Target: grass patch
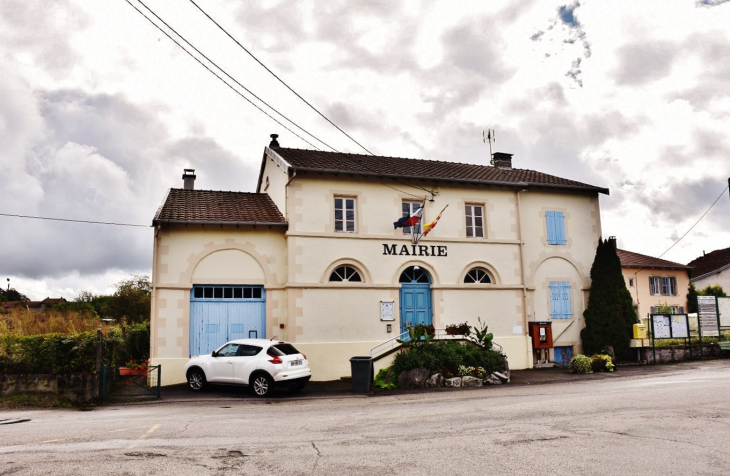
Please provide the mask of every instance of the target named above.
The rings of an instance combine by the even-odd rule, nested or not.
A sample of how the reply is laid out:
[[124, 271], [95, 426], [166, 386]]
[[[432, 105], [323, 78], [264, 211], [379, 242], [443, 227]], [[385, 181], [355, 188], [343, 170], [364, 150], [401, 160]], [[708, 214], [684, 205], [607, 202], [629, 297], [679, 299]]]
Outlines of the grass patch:
[[73, 403], [67, 399], [56, 394], [45, 392], [19, 392], [5, 396], [0, 396], [0, 410], [31, 409], [73, 408]]

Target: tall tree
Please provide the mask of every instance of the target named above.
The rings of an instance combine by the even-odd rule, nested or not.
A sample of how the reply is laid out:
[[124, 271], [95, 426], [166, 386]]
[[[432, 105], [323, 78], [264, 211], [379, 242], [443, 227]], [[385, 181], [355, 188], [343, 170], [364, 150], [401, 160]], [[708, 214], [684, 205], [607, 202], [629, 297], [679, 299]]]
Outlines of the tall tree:
[[607, 346], [612, 346], [617, 359], [626, 360], [630, 359], [630, 341], [632, 334], [632, 327], [638, 320], [633, 305], [632, 298], [626, 286], [622, 272], [620, 260], [617, 254], [615, 239], [599, 240], [595, 257], [590, 274], [592, 282], [588, 305], [584, 313], [586, 327], [580, 332], [585, 354], [600, 353]]
[[139, 323], [149, 321], [150, 317], [150, 296], [151, 294], [149, 276], [133, 275], [131, 279], [123, 280], [116, 284], [116, 291], [110, 298], [105, 309], [109, 317], [115, 318], [120, 322], [123, 318], [128, 323]]

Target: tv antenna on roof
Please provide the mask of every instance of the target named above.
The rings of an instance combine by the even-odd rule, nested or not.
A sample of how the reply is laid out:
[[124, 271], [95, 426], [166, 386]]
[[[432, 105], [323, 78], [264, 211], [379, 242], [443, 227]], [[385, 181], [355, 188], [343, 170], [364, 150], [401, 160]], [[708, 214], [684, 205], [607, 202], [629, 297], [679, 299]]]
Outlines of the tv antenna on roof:
[[490, 165], [494, 165], [492, 149], [492, 142], [496, 142], [495, 137], [495, 131], [492, 129], [486, 129], [488, 130], [483, 130], [483, 142], [487, 143], [489, 144], [490, 154]]

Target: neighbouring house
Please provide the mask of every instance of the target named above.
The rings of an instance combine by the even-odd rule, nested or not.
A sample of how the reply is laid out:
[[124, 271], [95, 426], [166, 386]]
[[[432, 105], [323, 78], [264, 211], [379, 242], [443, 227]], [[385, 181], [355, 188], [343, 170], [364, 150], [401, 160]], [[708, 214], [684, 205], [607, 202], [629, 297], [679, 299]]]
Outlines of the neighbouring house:
[[696, 289], [701, 290], [709, 286], [720, 285], [726, 293], [730, 293], [730, 248], [724, 248], [726, 249], [716, 250], [702, 256], [687, 264], [693, 267], [691, 282], [695, 285]]
[[617, 249], [617, 253], [621, 262], [622, 270], [626, 285], [631, 294], [638, 317], [644, 321], [659, 306], [666, 305], [671, 306], [673, 313], [684, 313], [687, 308], [687, 294], [689, 286], [689, 273], [693, 267], [625, 250]]
[[[153, 219], [154, 235], [151, 329], [151, 361], [162, 366], [163, 385], [184, 382], [183, 368], [190, 356], [209, 353], [230, 339], [251, 337], [288, 340], [308, 356], [314, 380], [331, 380], [350, 375], [350, 357], [369, 354], [370, 349], [401, 334], [407, 325], [421, 323], [443, 328], [449, 324], [486, 322], [515, 369], [532, 367], [534, 356], [528, 332], [529, 321], [551, 321], [555, 347], [549, 358], [567, 359], [581, 351], [580, 337], [590, 284], [590, 271], [601, 232], [599, 194], [609, 194], [607, 189], [530, 170], [512, 168], [512, 154], [494, 153], [493, 166], [282, 148], [275, 137], [264, 150], [255, 193], [195, 190], [195, 171], [186, 168], [181, 189], [170, 189]], [[395, 228], [394, 222], [420, 212], [421, 223]], [[416, 244], [414, 238], [448, 206], [435, 227]]]
[[50, 306], [62, 303], [67, 301], [63, 298], [50, 298], [48, 297], [41, 301], [11, 301], [2, 303], [5, 313], [13, 309], [24, 309], [35, 312], [43, 312]]

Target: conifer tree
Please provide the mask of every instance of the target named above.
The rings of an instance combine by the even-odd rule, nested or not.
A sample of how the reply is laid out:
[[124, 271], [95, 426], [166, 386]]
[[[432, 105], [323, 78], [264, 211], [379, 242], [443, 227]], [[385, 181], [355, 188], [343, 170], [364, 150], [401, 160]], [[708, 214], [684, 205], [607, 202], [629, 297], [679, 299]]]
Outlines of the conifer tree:
[[632, 334], [632, 325], [638, 322], [630, 293], [626, 287], [622, 273], [620, 260], [617, 254], [614, 239], [605, 240], [599, 239], [595, 258], [590, 273], [592, 282], [588, 305], [584, 313], [586, 327], [580, 332], [585, 354], [589, 355], [600, 352], [607, 346], [612, 346], [617, 359], [626, 360], [630, 358], [630, 341]]

